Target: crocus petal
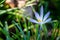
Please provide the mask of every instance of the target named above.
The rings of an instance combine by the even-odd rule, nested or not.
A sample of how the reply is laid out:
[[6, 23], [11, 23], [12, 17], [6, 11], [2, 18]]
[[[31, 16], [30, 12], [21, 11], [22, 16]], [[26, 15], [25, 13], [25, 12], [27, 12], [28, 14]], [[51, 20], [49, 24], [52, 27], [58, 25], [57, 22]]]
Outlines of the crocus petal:
[[37, 21], [31, 18], [30, 17], [29, 21], [35, 23], [39, 23]]
[[44, 16], [43, 22], [44, 21], [49, 17], [50, 12], [46, 12], [48, 13]]
[[51, 18], [47, 19], [44, 23], [47, 23], [51, 21]]
[[43, 18], [43, 6], [41, 6], [40, 11], [40, 15], [42, 21]]
[[38, 13], [36, 12], [35, 11], [35, 16], [37, 20], [41, 18], [40, 17]]

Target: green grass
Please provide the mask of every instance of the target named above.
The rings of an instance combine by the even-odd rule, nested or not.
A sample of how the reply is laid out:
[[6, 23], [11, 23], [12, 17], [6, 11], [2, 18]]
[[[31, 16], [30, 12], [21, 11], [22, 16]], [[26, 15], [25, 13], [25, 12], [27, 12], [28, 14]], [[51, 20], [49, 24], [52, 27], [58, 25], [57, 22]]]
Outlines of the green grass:
[[[51, 10], [51, 13], [53, 13], [53, 14], [51, 14], [51, 16], [50, 17], [52, 18], [52, 22], [51, 23], [44, 24], [43, 27], [42, 26], [43, 30], [40, 30], [40, 25], [39, 24], [35, 24], [29, 21], [28, 18], [30, 18], [30, 16], [26, 16], [25, 14], [27, 14], [27, 12], [25, 13], [25, 11], [24, 10], [22, 10], [23, 8], [20, 9], [18, 7], [15, 7], [15, 8], [9, 8], [10, 7], [6, 8], [7, 5], [4, 5], [5, 0], [0, 0], [0, 40], [55, 40], [60, 38], [60, 21], [59, 21], [60, 19], [59, 18], [60, 16], [58, 15], [58, 17], [52, 15], [54, 15], [54, 11], [51, 10], [51, 9], [50, 10]], [[49, 9], [48, 9], [48, 5], [50, 5], [48, 4], [49, 2], [48, 1], [45, 1], [44, 0], [42, 1], [41, 2], [39, 1], [39, 2], [37, 6], [34, 6], [32, 7], [33, 13], [34, 11], [40, 12], [39, 10], [40, 10], [40, 7], [41, 5], [44, 5], [44, 15]], [[32, 5], [32, 3], [35, 0], [29, 1], [27, 2], [26, 6], [24, 8]], [[59, 13], [56, 11], [56, 13]], [[35, 16], [32, 17], [35, 18]], [[49, 34], [51, 32], [51, 34]], [[47, 5], [45, 6], [45, 5]], [[56, 18], [58, 18], [56, 19]], [[51, 28], [51, 27], [53, 27]], [[29, 5], [30, 4], [30, 5]], [[56, 18], [55, 17], [56, 17]]]

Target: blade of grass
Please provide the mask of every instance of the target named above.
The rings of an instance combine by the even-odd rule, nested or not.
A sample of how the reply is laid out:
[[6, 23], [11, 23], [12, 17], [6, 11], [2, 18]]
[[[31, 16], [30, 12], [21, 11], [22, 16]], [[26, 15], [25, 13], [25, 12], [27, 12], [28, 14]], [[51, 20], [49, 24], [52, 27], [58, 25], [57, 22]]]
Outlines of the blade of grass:
[[21, 27], [15, 22], [13, 20], [13, 22], [20, 31], [24, 38], [24, 40], [26, 40], [26, 36], [25, 36], [23, 31]]
[[30, 40], [30, 31], [28, 31], [27, 40]]
[[8, 26], [7, 22], [5, 22], [5, 26], [6, 36], [6, 40], [11, 40], [9, 34]]

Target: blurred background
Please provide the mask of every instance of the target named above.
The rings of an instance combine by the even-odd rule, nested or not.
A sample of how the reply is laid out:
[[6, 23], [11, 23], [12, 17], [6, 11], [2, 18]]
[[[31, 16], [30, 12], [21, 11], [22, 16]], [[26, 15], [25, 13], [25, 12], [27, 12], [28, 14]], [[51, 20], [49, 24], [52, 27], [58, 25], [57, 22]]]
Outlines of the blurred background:
[[[21, 40], [25, 40], [25, 36], [24, 39], [22, 38], [23, 37], [22, 35], [23, 35], [25, 34], [28, 35], [27, 37], [30, 37], [30, 39], [29, 38], [26, 38], [26, 40], [40, 40], [38, 38], [36, 39], [33, 34], [35, 34], [35, 29], [34, 29], [36, 25], [34, 23], [29, 22], [26, 17], [36, 18], [34, 16], [35, 16], [33, 11], [35, 10], [36, 12], [40, 13], [40, 8], [43, 5], [44, 8], [44, 16], [47, 12], [50, 11], [50, 16], [52, 19], [53, 23], [50, 24], [46, 24], [46, 26], [49, 26], [49, 27], [47, 27], [48, 33], [50, 33], [49, 36], [46, 39], [45, 36], [42, 36], [41, 40], [44, 40], [45, 39], [45, 40], [60, 40], [60, 0], [0, 0], [0, 40], [20, 40], [21, 39]], [[19, 27], [14, 27], [19, 25], [21, 28], [20, 30]], [[28, 32], [25, 30], [28, 27], [29, 29], [28, 29]], [[29, 31], [31, 31], [30, 33], [30, 36], [28, 34], [29, 34]], [[32, 28], [29, 27], [34, 26]], [[13, 23], [12, 21], [14, 21]], [[20, 32], [22, 32], [22, 34]], [[43, 35], [43, 33], [41, 35]], [[21, 31], [21, 30], [23, 30]], [[32, 31], [32, 30], [34, 30]], [[24, 34], [23, 33], [24, 32]], [[39, 25], [38, 25], [39, 26]], [[39, 30], [39, 29], [38, 29]], [[20, 32], [19, 32], [20, 31]], [[23, 32], [22, 31], [23, 31]], [[31, 37], [30, 37], [31, 36]], [[43, 38], [44, 38], [44, 39]]]

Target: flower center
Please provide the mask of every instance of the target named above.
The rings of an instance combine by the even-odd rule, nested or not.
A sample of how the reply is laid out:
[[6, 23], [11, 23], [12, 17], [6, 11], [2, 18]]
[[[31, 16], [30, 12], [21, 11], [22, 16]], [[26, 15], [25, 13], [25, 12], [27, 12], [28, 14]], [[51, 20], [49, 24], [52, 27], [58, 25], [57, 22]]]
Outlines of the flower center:
[[38, 22], [42, 22], [39, 18], [38, 21]]

